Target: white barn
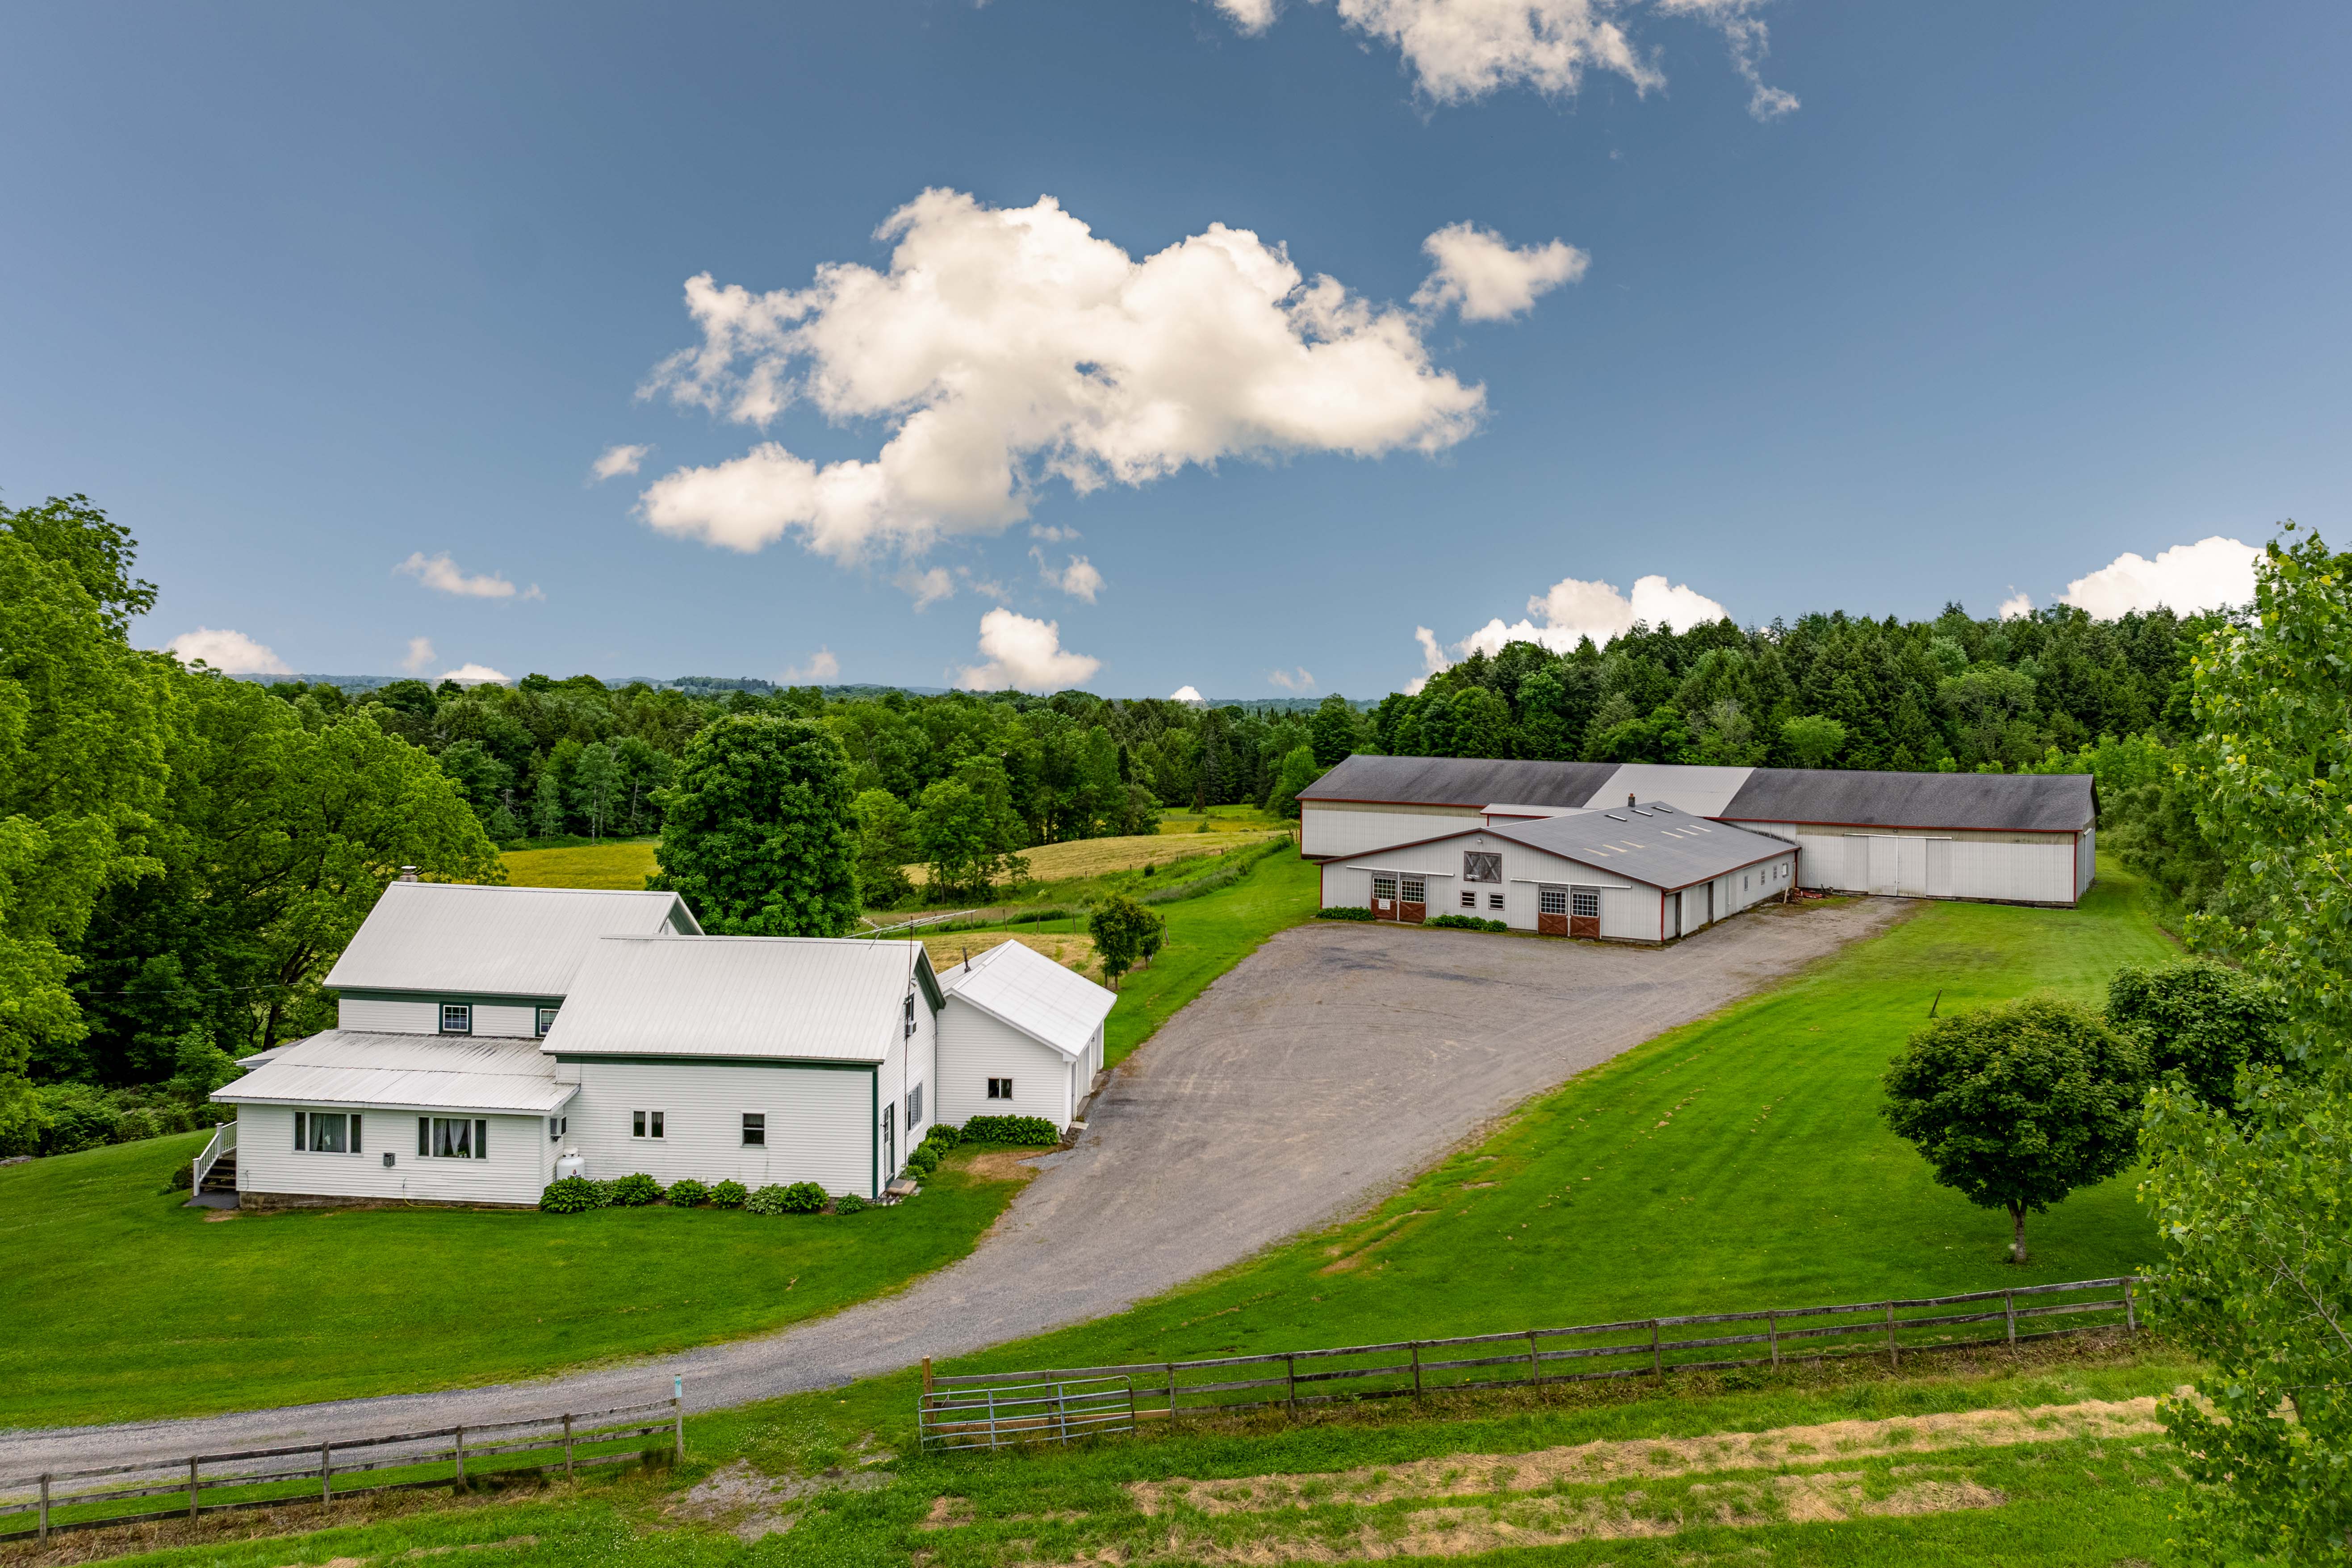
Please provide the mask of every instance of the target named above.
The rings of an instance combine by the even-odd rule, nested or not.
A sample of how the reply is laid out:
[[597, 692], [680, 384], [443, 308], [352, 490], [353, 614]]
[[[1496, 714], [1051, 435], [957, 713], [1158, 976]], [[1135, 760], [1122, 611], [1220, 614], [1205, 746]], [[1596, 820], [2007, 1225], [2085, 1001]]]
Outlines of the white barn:
[[1796, 884], [1811, 889], [2054, 905], [2077, 903], [2095, 879], [2097, 797], [2090, 776], [1897, 773], [1465, 759], [1355, 756], [1345, 760], [1300, 795], [1303, 853], [1327, 862], [1486, 822], [1592, 809], [1637, 799], [1777, 838], [1798, 848]]
[[1605, 811], [1514, 810], [1527, 815], [1495, 816], [1469, 828], [1324, 861], [1320, 868], [1322, 907], [1369, 908], [1376, 919], [1417, 923], [1434, 914], [1475, 915], [1531, 932], [1654, 944], [1671, 941], [1792, 889], [1797, 851], [1783, 840], [1703, 819], [1660, 803], [1649, 802]]
[[533, 1205], [561, 1163], [600, 1179], [644, 1171], [666, 1184], [683, 1177], [759, 1185], [814, 1180], [831, 1192], [879, 1196], [933, 1121], [987, 1110], [1035, 1115], [1066, 1127], [1091, 1087], [1112, 994], [1013, 942], [954, 972], [970, 998], [941, 984], [919, 942], [706, 936], [676, 895], [398, 882], [388, 889], [327, 979], [340, 989], [338, 1028], [248, 1058], [250, 1071], [213, 1097], [238, 1108], [234, 1137], [239, 1201], [260, 1206], [361, 1200]]

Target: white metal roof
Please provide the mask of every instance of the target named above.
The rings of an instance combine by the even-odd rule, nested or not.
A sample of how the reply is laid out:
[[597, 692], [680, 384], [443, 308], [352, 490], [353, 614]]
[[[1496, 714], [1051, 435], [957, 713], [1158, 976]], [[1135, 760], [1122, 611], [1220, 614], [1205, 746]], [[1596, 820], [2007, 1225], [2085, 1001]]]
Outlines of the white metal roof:
[[541, 1055], [535, 1041], [333, 1030], [278, 1048], [267, 1061], [211, 1096], [221, 1102], [377, 1107], [543, 1115], [556, 1110], [576, 1092], [576, 1085], [557, 1083], [552, 1062]]
[[854, 939], [702, 936], [692, 938], [608, 938], [593, 943], [557, 1019], [540, 1048], [551, 1055], [716, 1057], [879, 1063], [902, 1034], [904, 997], [928, 975], [929, 959], [920, 942]]
[[1083, 1054], [1117, 999], [1114, 993], [1014, 940], [1003, 942], [941, 975], [941, 987], [950, 996], [960, 997], [1004, 1023], [1074, 1058]]
[[1752, 767], [1650, 763], [1626, 763], [1600, 786], [1585, 804], [1588, 809], [1622, 809], [1629, 798], [1647, 804], [1659, 801], [1688, 813], [1709, 817], [1719, 816], [1756, 771]]
[[678, 896], [670, 892], [519, 888], [462, 884], [394, 882], [388, 886], [323, 983], [329, 987], [540, 997], [564, 997], [589, 946], [606, 935], [647, 935], [668, 931], [697, 935], [700, 929]]

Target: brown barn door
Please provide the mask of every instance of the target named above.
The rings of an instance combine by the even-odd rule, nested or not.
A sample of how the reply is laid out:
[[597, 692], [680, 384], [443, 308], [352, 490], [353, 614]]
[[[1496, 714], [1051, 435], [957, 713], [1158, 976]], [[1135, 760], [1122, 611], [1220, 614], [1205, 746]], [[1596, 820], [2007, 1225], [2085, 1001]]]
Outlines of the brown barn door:
[[1570, 889], [1570, 910], [1568, 933], [1573, 937], [1597, 939], [1601, 936], [1601, 894], [1599, 889], [1586, 888]]
[[1401, 879], [1398, 898], [1399, 920], [1408, 923], [1421, 923], [1426, 919], [1426, 886], [1424, 879], [1408, 877]]
[[1542, 886], [1538, 889], [1538, 934], [1566, 936], [1570, 933], [1569, 890], [1566, 887]]
[[1399, 919], [1398, 905], [1398, 879], [1395, 876], [1374, 873], [1371, 878], [1372, 897], [1371, 907], [1375, 920], [1394, 921]]

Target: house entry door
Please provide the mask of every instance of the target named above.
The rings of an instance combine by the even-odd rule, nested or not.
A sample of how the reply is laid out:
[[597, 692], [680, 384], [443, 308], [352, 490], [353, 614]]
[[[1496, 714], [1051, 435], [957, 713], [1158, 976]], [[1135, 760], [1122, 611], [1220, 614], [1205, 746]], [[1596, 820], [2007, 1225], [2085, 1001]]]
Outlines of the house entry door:
[[1596, 888], [1577, 887], [1570, 889], [1569, 932], [1572, 937], [1597, 939], [1601, 936], [1601, 890]]
[[894, 1102], [884, 1105], [879, 1131], [882, 1152], [882, 1181], [887, 1182], [896, 1177], [898, 1169], [896, 1154], [895, 1117], [896, 1106]]
[[1374, 873], [1371, 878], [1372, 899], [1371, 907], [1375, 920], [1394, 921], [1400, 919], [1397, 907], [1398, 879], [1395, 876]]
[[1569, 889], [1559, 886], [1540, 886], [1538, 889], [1538, 934], [1563, 936], [1569, 935]]
[[1404, 877], [1400, 879], [1398, 900], [1400, 921], [1410, 923], [1421, 923], [1426, 919], [1426, 882], [1423, 878]]

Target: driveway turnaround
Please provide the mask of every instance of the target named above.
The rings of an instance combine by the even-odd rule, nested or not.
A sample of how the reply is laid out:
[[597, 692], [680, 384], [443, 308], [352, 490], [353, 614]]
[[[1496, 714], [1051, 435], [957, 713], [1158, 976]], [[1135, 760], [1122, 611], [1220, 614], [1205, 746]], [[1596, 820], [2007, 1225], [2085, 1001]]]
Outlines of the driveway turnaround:
[[682, 1374], [689, 1409], [721, 1407], [846, 1383], [1108, 1314], [1363, 1207], [1526, 1099], [1671, 1027], [1710, 1013], [1890, 922], [1906, 905], [1872, 899], [1842, 905], [1759, 909], [1660, 950], [1412, 928], [1317, 922], [1282, 932], [1206, 991], [1112, 1075], [1076, 1147], [1035, 1161], [1042, 1170], [970, 1257], [894, 1294], [770, 1335], [525, 1384], [320, 1404], [185, 1420], [0, 1434], [0, 1476], [593, 1410], [666, 1396]]

